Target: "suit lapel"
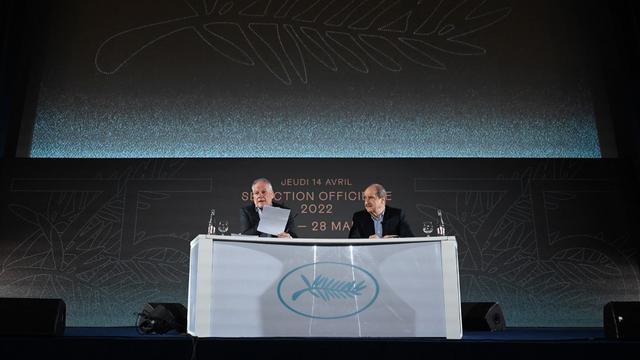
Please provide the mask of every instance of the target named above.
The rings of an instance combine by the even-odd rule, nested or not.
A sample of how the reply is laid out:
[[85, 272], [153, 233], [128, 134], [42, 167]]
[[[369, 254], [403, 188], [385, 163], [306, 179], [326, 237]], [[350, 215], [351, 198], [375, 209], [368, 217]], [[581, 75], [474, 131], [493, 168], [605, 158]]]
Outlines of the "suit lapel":
[[252, 222], [252, 226], [256, 227], [256, 230], [260, 220], [259, 215], [257, 209], [254, 204], [254, 206], [252, 208], [251, 216]]
[[373, 219], [372, 219], [370, 214], [369, 213], [365, 213], [366, 220], [365, 225], [366, 223], [366, 230], [365, 234], [367, 234], [367, 237], [375, 234], [375, 229]]
[[389, 229], [393, 230], [395, 226], [394, 225], [394, 221], [393, 214], [389, 210], [387, 206], [385, 209], [385, 214], [382, 222], [383, 236], [386, 235], [398, 235], [391, 231]]

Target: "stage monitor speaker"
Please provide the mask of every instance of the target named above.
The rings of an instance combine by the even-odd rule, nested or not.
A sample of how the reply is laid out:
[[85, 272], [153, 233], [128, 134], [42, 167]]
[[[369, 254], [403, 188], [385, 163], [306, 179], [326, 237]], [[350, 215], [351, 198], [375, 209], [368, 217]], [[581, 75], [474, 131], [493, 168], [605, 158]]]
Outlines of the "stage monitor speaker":
[[7, 336], [63, 336], [66, 324], [66, 305], [63, 300], [58, 299], [16, 298], [0, 298], [0, 335]]
[[499, 304], [494, 302], [463, 302], [461, 306], [463, 330], [468, 331], [503, 331], [506, 327], [506, 322], [501, 308]]
[[187, 310], [184, 305], [177, 303], [148, 303], [143, 306], [142, 312], [138, 314], [138, 318], [136, 324], [138, 331], [143, 334], [163, 334], [175, 329], [179, 333], [186, 333], [187, 321]]
[[624, 340], [631, 339], [636, 340], [640, 339], [640, 302], [609, 302], [604, 306], [603, 313], [603, 324], [606, 338]]

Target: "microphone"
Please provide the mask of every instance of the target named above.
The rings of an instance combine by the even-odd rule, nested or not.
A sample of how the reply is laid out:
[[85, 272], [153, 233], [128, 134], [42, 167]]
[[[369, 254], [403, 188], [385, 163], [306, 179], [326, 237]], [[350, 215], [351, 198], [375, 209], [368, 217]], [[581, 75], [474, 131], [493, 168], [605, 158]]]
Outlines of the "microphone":
[[442, 215], [442, 210], [438, 209], [437, 210], [437, 214], [439, 218], [439, 224], [437, 228], [437, 234], [441, 236], [444, 236], [445, 234], [445, 227]]

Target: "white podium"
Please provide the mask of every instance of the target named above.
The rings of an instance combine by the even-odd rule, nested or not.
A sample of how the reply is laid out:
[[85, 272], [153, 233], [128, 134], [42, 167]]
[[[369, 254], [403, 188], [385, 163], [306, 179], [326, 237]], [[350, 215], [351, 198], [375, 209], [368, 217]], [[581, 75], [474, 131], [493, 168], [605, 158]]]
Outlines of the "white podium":
[[188, 334], [200, 337], [438, 337], [450, 339], [461, 339], [462, 335], [457, 244], [454, 237], [431, 237], [376, 240], [362, 239], [286, 239], [233, 236], [216, 236], [200, 235], [191, 242], [188, 311]]

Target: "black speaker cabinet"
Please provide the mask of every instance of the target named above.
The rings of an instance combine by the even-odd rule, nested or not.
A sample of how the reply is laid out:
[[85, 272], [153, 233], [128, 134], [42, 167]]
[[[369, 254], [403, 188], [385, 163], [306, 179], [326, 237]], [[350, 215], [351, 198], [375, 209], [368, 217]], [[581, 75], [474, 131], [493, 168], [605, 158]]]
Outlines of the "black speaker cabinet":
[[177, 303], [148, 303], [143, 306], [142, 312], [139, 314], [136, 326], [139, 332], [145, 334], [163, 334], [174, 329], [179, 333], [186, 333], [187, 321], [187, 310], [184, 305]]
[[609, 302], [604, 306], [603, 313], [603, 323], [605, 335], [608, 339], [618, 339], [622, 340], [631, 339], [636, 340], [640, 339], [640, 302]]
[[66, 305], [63, 300], [59, 299], [12, 298], [0, 298], [0, 335], [19, 336], [62, 336], [64, 332], [66, 323]]
[[468, 331], [503, 331], [506, 327], [506, 322], [501, 308], [499, 304], [494, 302], [463, 302], [461, 306], [463, 330]]

